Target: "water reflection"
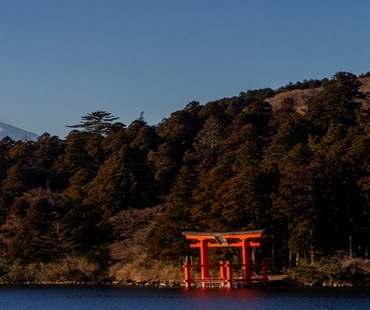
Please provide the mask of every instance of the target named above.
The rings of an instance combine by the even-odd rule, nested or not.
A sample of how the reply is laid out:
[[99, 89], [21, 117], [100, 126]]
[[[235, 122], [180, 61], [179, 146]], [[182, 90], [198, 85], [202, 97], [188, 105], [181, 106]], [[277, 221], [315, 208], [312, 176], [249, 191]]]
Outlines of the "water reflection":
[[282, 310], [297, 309], [301, 310], [308, 309], [370, 309], [370, 289], [366, 288], [361, 289], [347, 288], [318, 288], [291, 287], [287, 288], [276, 288], [225, 290], [196, 290], [189, 292], [184, 292], [185, 297], [193, 302], [194, 309], [249, 309], [258, 310], [273, 309]]
[[229, 309], [278, 310], [333, 309], [370, 309], [370, 289], [326, 288], [304, 288], [300, 287], [278, 288], [236, 289], [231, 290], [225, 289], [201, 289], [187, 290], [178, 288], [162, 289], [126, 287], [96, 287], [92, 286], [80, 287], [46, 286], [28, 286], [26, 287], [0, 287], [0, 310], [13, 309], [31, 310], [38, 309], [68, 310], [81, 309], [132, 309], [137, 310], [146, 309], [189, 309], [193, 310], [202, 309], [208, 310]]

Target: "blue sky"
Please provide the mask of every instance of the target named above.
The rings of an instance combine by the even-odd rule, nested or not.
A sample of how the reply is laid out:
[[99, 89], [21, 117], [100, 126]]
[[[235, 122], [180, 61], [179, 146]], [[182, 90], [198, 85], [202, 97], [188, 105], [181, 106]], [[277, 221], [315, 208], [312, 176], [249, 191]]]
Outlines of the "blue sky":
[[79, 123], [82, 116], [97, 110], [105, 110], [119, 117], [121, 122], [129, 124], [143, 112], [145, 120], [150, 124], [156, 124], [176, 110], [183, 109], [189, 101], [196, 100], [202, 104], [225, 97], [237, 95], [242, 91], [267, 87], [275, 88], [304, 79], [331, 77], [337, 72], [344, 71], [359, 74], [370, 71], [370, 0], [313, 0], [309, 1], [287, 0], [13, 0], [0, 2], [0, 102], [1, 106], [0, 121], [40, 134], [46, 132], [63, 138], [71, 129], [65, 126]]

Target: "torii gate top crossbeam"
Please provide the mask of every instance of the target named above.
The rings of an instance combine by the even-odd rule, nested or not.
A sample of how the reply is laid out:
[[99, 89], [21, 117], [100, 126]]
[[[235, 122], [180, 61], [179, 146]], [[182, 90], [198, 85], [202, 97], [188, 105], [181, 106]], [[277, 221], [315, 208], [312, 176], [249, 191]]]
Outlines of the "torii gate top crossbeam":
[[[242, 246], [240, 242], [244, 240], [257, 239], [262, 237], [263, 230], [252, 230], [254, 231], [230, 232], [215, 232], [211, 233], [186, 231], [181, 233], [186, 237], [187, 240], [195, 240], [198, 242], [208, 240], [209, 246], [214, 247]], [[254, 242], [250, 245], [259, 246], [259, 242]], [[199, 247], [199, 244], [191, 244], [190, 247]], [[227, 240], [231, 238], [233, 240]], [[236, 242], [234, 241], [239, 240]]]
[[199, 232], [187, 231], [181, 233], [188, 239], [203, 240], [210, 239], [212, 240], [216, 238], [233, 239], [238, 239], [242, 240], [255, 238], [259, 238], [261, 237], [264, 230], [255, 230], [251, 231], [231, 232]]

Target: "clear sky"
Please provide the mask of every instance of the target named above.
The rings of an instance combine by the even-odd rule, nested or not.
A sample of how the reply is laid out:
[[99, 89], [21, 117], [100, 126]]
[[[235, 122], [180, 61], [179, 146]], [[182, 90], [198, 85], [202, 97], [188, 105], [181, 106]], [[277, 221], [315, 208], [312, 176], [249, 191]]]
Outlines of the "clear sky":
[[331, 77], [337, 72], [344, 71], [359, 74], [370, 71], [370, 0], [113, 0], [0, 0], [0, 121], [40, 134], [46, 132], [63, 138], [70, 130], [66, 125], [78, 124], [83, 116], [95, 111], [102, 110], [112, 113], [127, 125], [140, 116], [143, 110], [145, 120], [150, 124], [157, 124], [173, 112], [184, 108], [189, 101], [196, 100], [202, 104], [225, 97], [237, 95], [242, 91], [267, 87], [275, 88], [304, 79]]

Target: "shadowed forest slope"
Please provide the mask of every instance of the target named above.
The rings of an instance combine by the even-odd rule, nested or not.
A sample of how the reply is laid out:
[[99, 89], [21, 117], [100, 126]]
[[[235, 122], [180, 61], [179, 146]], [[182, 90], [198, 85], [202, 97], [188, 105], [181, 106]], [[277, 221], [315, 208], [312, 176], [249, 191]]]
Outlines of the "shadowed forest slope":
[[[149, 126], [141, 116], [126, 127], [107, 111], [97, 111], [84, 116], [80, 124], [69, 126], [73, 128], [64, 141], [46, 133], [34, 142], [14, 141], [5, 137], [0, 143], [0, 247], [1, 253], [0, 278], [11, 281], [104, 279], [119, 280], [133, 278], [132, 270], [141, 266], [153, 279], [161, 276], [150, 271], [155, 261], [157, 272], [165, 264], [179, 265], [188, 251], [181, 232], [185, 230], [204, 231], [233, 231], [265, 229], [265, 237], [258, 255], [279, 269], [304, 259], [314, 261], [340, 251], [368, 259], [370, 246], [370, 148], [369, 73], [358, 77], [348, 72], [339, 72], [329, 79], [292, 83], [277, 90], [268, 89], [250, 90], [231, 98], [225, 98], [202, 105], [194, 100], [155, 126]], [[232, 258], [239, 253], [229, 252], [215, 255]], [[57, 273], [62, 264], [65, 269]]]

